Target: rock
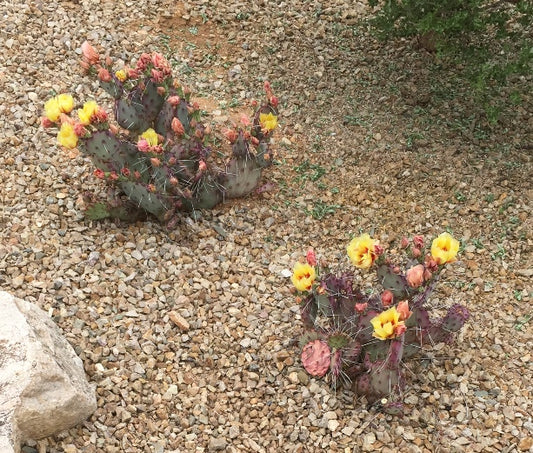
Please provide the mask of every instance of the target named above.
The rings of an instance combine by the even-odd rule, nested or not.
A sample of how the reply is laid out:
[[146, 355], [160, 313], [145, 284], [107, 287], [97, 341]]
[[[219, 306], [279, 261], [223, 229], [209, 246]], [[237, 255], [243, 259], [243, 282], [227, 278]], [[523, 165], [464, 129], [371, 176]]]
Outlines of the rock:
[[181, 316], [181, 315], [174, 311], [170, 311], [168, 314], [171, 321], [181, 330], [187, 332], [190, 328], [190, 326], [187, 320]]
[[533, 446], [533, 437], [525, 437], [521, 439], [519, 443], [518, 448], [521, 451], [529, 451]]
[[87, 381], [82, 362], [51, 319], [40, 308], [28, 302], [14, 297], [6, 292], [0, 291], [0, 358], [0, 389], [0, 449], [2, 453], [19, 452], [21, 443], [30, 439], [40, 439], [61, 432], [85, 420], [96, 408], [95, 390]]
[[209, 442], [209, 450], [212, 451], [219, 451], [224, 450], [226, 449], [227, 443], [226, 439], [222, 437], [223, 438], [211, 438]]

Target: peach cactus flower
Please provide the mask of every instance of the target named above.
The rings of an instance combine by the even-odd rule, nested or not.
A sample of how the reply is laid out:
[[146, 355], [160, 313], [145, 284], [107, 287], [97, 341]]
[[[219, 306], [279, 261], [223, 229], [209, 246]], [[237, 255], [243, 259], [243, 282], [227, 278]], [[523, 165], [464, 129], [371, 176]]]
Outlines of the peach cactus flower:
[[459, 250], [460, 243], [454, 237], [445, 231], [432, 241], [431, 252], [432, 256], [438, 264], [443, 264], [456, 261], [456, 256]]
[[302, 291], [310, 291], [314, 282], [316, 277], [315, 268], [306, 263], [297, 262], [294, 267], [293, 273], [291, 279], [293, 283], [297, 290]]

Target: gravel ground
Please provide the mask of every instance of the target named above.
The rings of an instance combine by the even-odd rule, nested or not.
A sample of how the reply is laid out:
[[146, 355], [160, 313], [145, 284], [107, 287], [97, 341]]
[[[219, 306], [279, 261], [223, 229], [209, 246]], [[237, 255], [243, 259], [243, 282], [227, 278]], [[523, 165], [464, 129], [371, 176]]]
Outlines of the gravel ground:
[[[356, 21], [366, 13], [365, 5], [345, 0], [264, 2], [202, 0], [195, 2], [82, 0], [74, 2], [0, 1], [2, 19], [0, 69], [1, 156], [0, 287], [47, 309], [82, 358], [89, 378], [96, 386], [99, 408], [85, 424], [31, 446], [43, 452], [338, 452], [498, 452], [533, 451], [532, 391], [531, 248], [531, 160], [532, 128], [531, 78], [516, 78], [510, 88], [524, 91], [523, 101], [490, 127], [465, 87], [430, 76], [436, 58], [406, 42], [379, 44]], [[205, 104], [214, 107], [212, 122], [223, 123], [237, 111], [247, 111], [249, 99], [259, 95], [263, 79], [269, 79], [281, 100], [281, 127], [275, 139], [280, 162], [264, 176], [278, 189], [225, 204], [193, 220], [187, 216], [171, 233], [155, 222], [128, 224], [86, 222], [77, 200], [84, 189], [106, 194], [86, 159], [69, 155], [56, 147], [54, 135], [38, 127], [42, 106], [53, 92], [74, 92], [81, 103], [93, 97], [104, 103], [104, 94], [78, 72], [79, 47], [85, 38], [107, 49], [114, 57], [130, 60], [146, 50], [159, 50], [169, 58]], [[329, 260], [346, 263], [343, 251], [350, 235], [370, 230], [385, 244], [407, 233], [434, 236], [449, 227], [465, 244], [462, 260], [452, 266], [436, 296], [444, 305], [456, 300], [467, 304], [474, 315], [454, 345], [437, 348], [409, 366], [405, 417], [389, 417], [347, 391], [332, 392], [325, 381], [310, 379], [302, 370], [294, 340], [301, 328], [289, 280], [281, 275], [310, 245]]]

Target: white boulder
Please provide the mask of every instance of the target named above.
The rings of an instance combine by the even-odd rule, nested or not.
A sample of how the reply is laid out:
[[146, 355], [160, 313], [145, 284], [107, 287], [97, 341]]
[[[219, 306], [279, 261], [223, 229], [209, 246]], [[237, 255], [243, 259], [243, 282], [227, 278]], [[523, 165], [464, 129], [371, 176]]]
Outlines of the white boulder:
[[96, 408], [95, 390], [87, 381], [82, 362], [71, 346], [62, 335], [56, 324], [36, 305], [14, 297], [6, 292], [0, 291], [0, 452], [4, 453], [19, 452], [21, 443], [29, 439], [41, 439], [65, 430], [85, 420]]

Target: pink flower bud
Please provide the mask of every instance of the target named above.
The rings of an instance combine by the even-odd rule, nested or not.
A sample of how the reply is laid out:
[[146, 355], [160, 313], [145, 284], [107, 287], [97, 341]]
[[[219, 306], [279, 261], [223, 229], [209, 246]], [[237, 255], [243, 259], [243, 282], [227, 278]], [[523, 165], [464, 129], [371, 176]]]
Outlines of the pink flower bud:
[[48, 128], [54, 125], [54, 124], [51, 120], [46, 117], [42, 117], [41, 120], [41, 126], [45, 128]]
[[269, 102], [270, 100], [270, 104], [275, 108], [277, 108], [279, 101], [277, 97], [275, 96], [271, 96]]
[[389, 290], [385, 290], [381, 295], [381, 300], [384, 307], [388, 307], [389, 306], [393, 303], [394, 297], [393, 293]]
[[176, 117], [175, 116], [172, 120], [171, 125], [172, 130], [179, 136], [181, 136], [185, 134], [185, 131], [183, 125], [180, 120]]
[[424, 272], [424, 280], [427, 281], [431, 279], [432, 277], [432, 272], [428, 269], [426, 268]]
[[131, 68], [129, 68], [128, 67], [127, 72], [128, 79], [135, 79], [139, 77], [139, 71], [135, 69]]
[[114, 171], [113, 171], [109, 174], [109, 178], [114, 181], [118, 180], [119, 179], [119, 175]]
[[178, 184], [178, 179], [172, 176], [173, 177], [170, 177], [169, 181], [172, 186], [177, 186]]
[[95, 176], [100, 179], [104, 179], [105, 175], [103, 171], [104, 170], [99, 169], [95, 169], [93, 173], [94, 175]]
[[271, 90], [271, 86], [269, 81], [265, 81], [264, 84], [264, 88], [266, 91], [270, 91]]
[[224, 134], [226, 137], [230, 142], [230, 143], [234, 143], [237, 139], [238, 138], [238, 134], [235, 130], [231, 129], [229, 129], [225, 131]]
[[152, 69], [151, 72], [151, 78], [154, 83], [158, 84], [163, 82], [164, 77], [162, 72], [156, 69]]
[[408, 300], [398, 302], [397, 311], [400, 315], [399, 319], [400, 321], [404, 321], [408, 319], [411, 315], [412, 313], [409, 309]]
[[356, 303], [355, 305], [355, 309], [357, 313], [363, 313], [367, 309], [368, 303]]
[[204, 160], [200, 160], [199, 163], [198, 169], [200, 172], [204, 172], [207, 168], [206, 162]]
[[130, 170], [127, 168], [125, 167], [121, 169], [122, 176], [123, 175], [127, 177], [130, 176]]
[[246, 127], [250, 126], [251, 122], [249, 117], [247, 115], [243, 114], [242, 114], [240, 118], [240, 122]]
[[84, 137], [87, 132], [87, 131], [84, 126], [80, 123], [75, 123], [74, 126], [74, 133], [79, 137]]
[[424, 247], [424, 239], [422, 235], [415, 235], [413, 238], [413, 243], [415, 247], [420, 249]]
[[399, 336], [403, 334], [407, 329], [404, 323], [399, 324], [401, 323], [397, 324], [396, 324], [394, 328], [394, 336], [398, 337]]
[[105, 61], [105, 63], [107, 67], [111, 67], [113, 63], [113, 62], [110, 56], [106, 56]]
[[[259, 145], [259, 141], [256, 136], [251, 136], [250, 139], [251, 143], [255, 146], [258, 146]], [[266, 160], [266, 156], [265, 154], [265, 158]]]
[[119, 129], [116, 125], [112, 124], [109, 125], [109, 130], [113, 135], [117, 135], [119, 133]]
[[306, 256], [306, 260], [309, 265], [312, 266], [316, 266], [317, 264], [316, 254], [315, 253], [313, 249], [309, 249], [307, 252]]
[[98, 71], [98, 77], [101, 81], [106, 82], [110, 82], [112, 78], [111, 75], [108, 70], [102, 67], [100, 67]]
[[99, 56], [95, 49], [86, 41], [84, 41], [81, 46], [82, 53], [87, 62], [91, 65], [93, 65], [99, 62]]
[[412, 251], [413, 257], [417, 258], [421, 256], [421, 249], [415, 247]]
[[166, 91], [165, 87], [161, 86], [158, 86], [157, 88], [157, 92], [160, 96], [164, 96], [166, 92]]
[[158, 158], [154, 157], [153, 156], [150, 160], [151, 164], [155, 167], [159, 167], [161, 166], [161, 162]]
[[107, 113], [104, 109], [100, 108], [98, 108], [94, 114], [94, 118], [96, 122], [100, 122], [101, 123], [106, 122], [108, 118]]
[[171, 105], [173, 106], [177, 106], [180, 102], [180, 97], [175, 95], [174, 96], [170, 96], [167, 98], [167, 102]]
[[409, 243], [409, 241], [407, 237], [402, 237], [400, 245], [402, 249], [404, 249], [408, 247]]
[[141, 176], [140, 172], [136, 170], [135, 172], [134, 170], [134, 176], [136, 179], [140, 179], [141, 177]]
[[156, 188], [154, 184], [148, 184], [147, 188], [150, 192], [154, 193], [156, 192]]
[[422, 264], [418, 264], [407, 271], [406, 276], [406, 280], [410, 287], [415, 288], [421, 286], [424, 281], [424, 267]]
[[384, 247], [379, 244], [374, 244], [374, 255], [375, 253], [376, 257], [382, 255], [384, 251]]

